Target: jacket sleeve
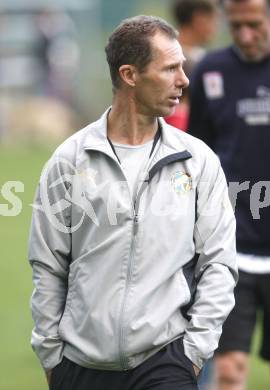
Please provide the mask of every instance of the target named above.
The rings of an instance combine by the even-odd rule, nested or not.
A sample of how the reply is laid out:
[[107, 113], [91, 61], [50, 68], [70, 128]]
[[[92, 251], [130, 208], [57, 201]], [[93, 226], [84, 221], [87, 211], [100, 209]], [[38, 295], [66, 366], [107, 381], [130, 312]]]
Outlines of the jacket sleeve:
[[31, 343], [34, 350], [38, 356], [45, 370], [51, 369], [59, 363], [62, 358], [63, 342], [59, 335], [58, 328], [65, 306], [70, 255], [71, 251], [70, 218], [70, 203], [68, 199], [69, 184], [67, 179], [68, 175], [64, 170], [57, 158], [53, 157], [48, 163], [41, 176], [33, 206], [33, 212], [29, 244], [29, 260], [33, 270], [33, 274], [34, 290], [31, 301], [32, 314], [35, 324], [32, 334]]
[[209, 155], [206, 160], [201, 176], [197, 185], [198, 197], [197, 208], [198, 214], [194, 232], [195, 249], [198, 256], [198, 260], [195, 271], [195, 277], [197, 284], [194, 302], [188, 312], [190, 320], [184, 335], [184, 341], [185, 353], [194, 364], [201, 368], [206, 360], [212, 356], [214, 351], [218, 346], [223, 324], [234, 305], [234, 295], [233, 291], [237, 281], [238, 276], [236, 262], [235, 239], [235, 220], [228, 194], [226, 180], [218, 159], [209, 149]]
[[200, 63], [192, 75], [189, 88], [190, 94], [190, 109], [188, 125], [188, 133], [204, 141], [210, 148], [214, 149], [215, 145], [216, 137], [215, 128], [212, 122], [211, 114], [210, 109], [209, 102], [205, 94], [203, 82], [203, 63]]

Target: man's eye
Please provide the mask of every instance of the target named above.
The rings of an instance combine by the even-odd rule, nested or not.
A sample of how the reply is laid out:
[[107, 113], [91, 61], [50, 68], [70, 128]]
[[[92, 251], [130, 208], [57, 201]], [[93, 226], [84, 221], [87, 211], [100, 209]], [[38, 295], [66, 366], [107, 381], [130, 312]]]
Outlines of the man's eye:
[[241, 26], [241, 24], [239, 23], [232, 23], [231, 26], [231, 28], [235, 31], [239, 30]]
[[241, 28], [245, 26], [251, 28], [251, 29], [255, 29], [259, 27], [260, 27], [260, 22], [250, 22], [246, 24], [240, 23], [235, 23], [231, 24], [231, 28], [235, 31], [239, 31]]
[[260, 27], [261, 23], [259, 22], [250, 22], [248, 25], [250, 28], [255, 29]]

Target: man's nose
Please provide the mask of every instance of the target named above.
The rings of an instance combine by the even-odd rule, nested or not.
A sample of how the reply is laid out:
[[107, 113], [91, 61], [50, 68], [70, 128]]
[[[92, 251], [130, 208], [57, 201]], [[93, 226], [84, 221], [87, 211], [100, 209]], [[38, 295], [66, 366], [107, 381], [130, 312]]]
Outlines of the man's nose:
[[189, 80], [185, 73], [183, 69], [181, 68], [179, 71], [178, 76], [176, 80], [176, 86], [182, 88], [187, 88], [189, 85]]
[[241, 45], [246, 45], [250, 44], [253, 40], [254, 33], [253, 33], [252, 29], [247, 26], [242, 26], [239, 31], [238, 35], [238, 39]]

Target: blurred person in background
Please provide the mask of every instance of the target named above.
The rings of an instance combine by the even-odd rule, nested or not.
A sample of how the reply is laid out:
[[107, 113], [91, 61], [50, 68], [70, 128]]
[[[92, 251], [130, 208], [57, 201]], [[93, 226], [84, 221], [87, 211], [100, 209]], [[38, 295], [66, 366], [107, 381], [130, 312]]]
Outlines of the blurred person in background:
[[71, 103], [77, 73], [79, 69], [80, 51], [77, 41], [75, 25], [72, 19], [65, 10], [54, 8], [38, 8], [30, 9], [24, 12], [14, 11], [5, 12], [0, 9], [1, 25], [0, 50], [0, 87], [2, 93], [10, 93], [36, 96], [37, 95], [53, 97], [69, 104]]
[[73, 21], [66, 12], [56, 9], [45, 8], [38, 11], [34, 18], [37, 31], [37, 36], [35, 48], [36, 55], [39, 60], [41, 76], [40, 90], [38, 92], [42, 95], [53, 97], [65, 102], [71, 106], [75, 104], [73, 95], [76, 77], [79, 68], [80, 52], [76, 37], [76, 30]]
[[35, 288], [32, 298], [32, 308], [35, 325], [32, 334], [32, 344], [46, 372], [51, 390], [143, 390], [147, 388], [159, 390], [197, 390], [197, 376], [205, 361], [217, 347], [223, 322], [234, 305], [233, 291], [237, 277], [235, 258], [235, 220], [228, 196], [226, 181], [217, 157], [203, 142], [170, 126], [161, 118], [174, 112], [182, 89], [188, 86], [188, 80], [182, 68], [184, 57], [174, 28], [160, 18], [139, 16], [123, 21], [110, 36], [106, 51], [114, 91], [112, 106], [96, 121], [66, 140], [56, 151], [43, 171], [38, 188], [33, 212], [29, 256], [32, 267]]
[[231, 197], [237, 218], [237, 258], [240, 271], [240, 276], [236, 291], [236, 305], [224, 325], [218, 352], [215, 359], [217, 379], [217, 390], [245, 390], [249, 368], [249, 357], [252, 337], [254, 333], [257, 311], [261, 310], [263, 315], [262, 322], [263, 334], [260, 354], [265, 360], [270, 361], [270, 242], [269, 238], [270, 224], [270, 175], [269, 171], [270, 161], [269, 145], [270, 141], [270, 10], [268, 0], [224, 0], [224, 6], [233, 42], [232, 46], [214, 52], [206, 56], [197, 68], [191, 80], [191, 108], [189, 128], [191, 133], [205, 141], [218, 155], [230, 185]]
[[[179, 41], [183, 49], [183, 52], [186, 59], [184, 65], [184, 70], [188, 78], [189, 78], [195, 65], [199, 62], [206, 53], [206, 46], [214, 39], [217, 26], [218, 11], [216, 1], [214, 0], [175, 0], [172, 7], [172, 14], [177, 24], [179, 31]], [[182, 98], [173, 115], [165, 118], [166, 122], [184, 131], [187, 130], [189, 110], [189, 105], [188, 88], [183, 91]]]
[[37, 143], [56, 142], [65, 138], [71, 133], [77, 120], [78, 105], [76, 104], [74, 90], [79, 66], [80, 52], [77, 40], [75, 26], [72, 19], [64, 9], [37, 7], [23, 12], [12, 10], [0, 11], [1, 25], [0, 50], [0, 92], [1, 96], [0, 105], [0, 142], [10, 143], [31, 142]]

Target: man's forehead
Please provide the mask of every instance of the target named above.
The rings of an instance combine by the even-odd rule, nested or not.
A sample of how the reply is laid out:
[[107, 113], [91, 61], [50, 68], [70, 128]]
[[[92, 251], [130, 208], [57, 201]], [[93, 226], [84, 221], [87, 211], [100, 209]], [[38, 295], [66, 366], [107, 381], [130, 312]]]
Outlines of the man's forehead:
[[242, 1], [236, 2], [231, 0], [227, 0], [226, 2], [225, 0], [225, 9], [230, 17], [240, 17], [244, 15], [248, 16], [249, 15], [251, 16], [250, 17], [256, 13], [256, 14], [267, 15], [269, 11], [267, 0], [252, 0]]
[[184, 61], [185, 59], [181, 46], [177, 39], [173, 39], [164, 35], [165, 34], [157, 34], [152, 38], [151, 43], [152, 48], [154, 57], [159, 56], [165, 56], [169, 58], [178, 58], [179, 61]]

